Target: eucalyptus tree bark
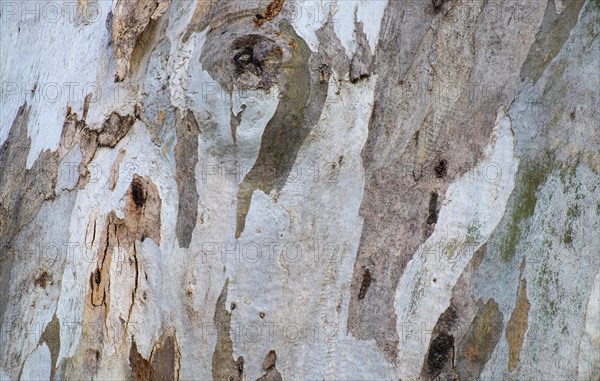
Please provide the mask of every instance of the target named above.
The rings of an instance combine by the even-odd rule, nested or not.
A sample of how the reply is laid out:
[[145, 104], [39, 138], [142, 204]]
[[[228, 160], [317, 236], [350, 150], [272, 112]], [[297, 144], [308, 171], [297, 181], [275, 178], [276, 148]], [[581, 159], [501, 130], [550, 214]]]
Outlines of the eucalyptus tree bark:
[[262, 0], [258, 1], [82, 0], [75, 2], [1, 2], [0, 249], [0, 380], [324, 380], [598, 380], [600, 376], [600, 251], [599, 2], [595, 0], [424, 0]]

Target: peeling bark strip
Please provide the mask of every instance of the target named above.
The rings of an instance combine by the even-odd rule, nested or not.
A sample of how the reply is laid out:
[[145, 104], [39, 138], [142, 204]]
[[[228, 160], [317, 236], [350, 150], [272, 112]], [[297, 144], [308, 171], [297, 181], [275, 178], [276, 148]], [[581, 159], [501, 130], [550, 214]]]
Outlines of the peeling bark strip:
[[225, 282], [216, 304], [213, 322], [217, 328], [217, 339], [212, 358], [212, 374], [213, 380], [243, 381], [244, 377], [244, 359], [241, 355], [235, 360], [233, 356], [233, 343], [230, 336], [231, 322], [231, 312], [227, 311], [225, 304], [227, 299], [229, 277]]
[[214, 11], [219, 8], [216, 6], [221, 3], [213, 1], [198, 1], [191, 20], [186, 29], [186, 31], [182, 39], [183, 42], [187, 42], [190, 36], [194, 33], [201, 32], [210, 24], [210, 20], [218, 13]]
[[192, 111], [188, 110], [177, 121], [176, 127], [177, 131], [177, 142], [174, 151], [176, 163], [176, 178], [179, 200], [176, 232], [180, 247], [188, 249], [192, 238], [192, 234], [196, 224], [199, 197], [196, 187], [196, 166], [198, 162], [198, 145], [199, 126]]
[[110, 175], [108, 181], [108, 187], [112, 192], [115, 188], [118, 182], [119, 178], [119, 168], [124, 157], [126, 152], [123, 148], [119, 152], [119, 153], [112, 166], [111, 165]]
[[91, 299], [91, 304], [96, 307], [104, 305], [106, 307], [110, 304], [109, 297], [109, 277], [113, 251], [115, 246], [118, 246], [119, 236], [124, 240], [126, 235], [122, 223], [113, 212], [107, 217], [106, 226], [98, 253], [98, 258], [97, 267], [95, 271], [91, 273], [90, 277]]
[[270, 4], [269, 4], [264, 12], [256, 15], [255, 17], [254, 24], [259, 27], [266, 23], [272, 21], [281, 11], [286, 0], [272, 0]]
[[115, 76], [115, 82], [122, 82], [129, 73], [130, 61], [134, 48], [139, 36], [144, 32], [150, 21], [158, 18], [165, 13], [170, 3], [170, 0], [141, 0], [137, 1], [123, 0], [118, 0], [114, 7], [111, 29], [113, 44], [116, 60], [117, 72]]
[[281, 34], [287, 39], [294, 41], [296, 48], [292, 52], [292, 58], [283, 65], [283, 69], [286, 85], [274, 115], [265, 128], [262, 137], [261, 146], [257, 160], [240, 185], [238, 194], [236, 238], [240, 236], [244, 229], [247, 214], [250, 208], [252, 193], [259, 189], [268, 194], [273, 190], [280, 190], [285, 183], [294, 163], [299, 150], [315, 123], [322, 110], [327, 93], [328, 81], [321, 81], [319, 77], [310, 71], [309, 62], [311, 55], [310, 49], [304, 40], [298, 36], [292, 26], [285, 22], [280, 23]]

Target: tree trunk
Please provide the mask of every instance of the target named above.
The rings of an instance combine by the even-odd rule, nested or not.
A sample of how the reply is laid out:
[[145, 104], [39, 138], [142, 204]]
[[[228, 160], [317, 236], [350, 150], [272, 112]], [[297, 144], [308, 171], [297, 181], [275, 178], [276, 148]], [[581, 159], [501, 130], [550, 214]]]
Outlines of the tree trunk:
[[75, 2], [1, 2], [0, 249], [0, 380], [430, 380], [598, 380], [600, 376], [600, 144], [599, 110], [600, 4], [597, 0], [427, 0], [262, 0], [258, 1], [82, 0]]

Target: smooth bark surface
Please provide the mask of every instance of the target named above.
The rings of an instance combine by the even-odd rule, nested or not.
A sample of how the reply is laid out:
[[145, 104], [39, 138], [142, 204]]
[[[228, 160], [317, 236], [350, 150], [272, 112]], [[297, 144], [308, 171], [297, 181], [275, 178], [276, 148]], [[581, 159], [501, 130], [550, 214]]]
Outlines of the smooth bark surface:
[[596, 0], [416, 0], [262, 0], [256, 1], [154, 0], [7, 1], [1, 1], [0, 230], [0, 380], [478, 380], [600, 380], [600, 2]]

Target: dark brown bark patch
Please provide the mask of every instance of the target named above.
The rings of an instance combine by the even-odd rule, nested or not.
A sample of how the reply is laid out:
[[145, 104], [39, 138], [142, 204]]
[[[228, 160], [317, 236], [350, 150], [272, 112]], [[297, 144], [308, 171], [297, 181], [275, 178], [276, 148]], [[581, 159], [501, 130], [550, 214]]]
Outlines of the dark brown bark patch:
[[440, 316], [434, 328], [422, 372], [426, 379], [433, 379], [440, 377], [443, 379], [452, 379], [452, 370], [455, 364], [455, 357], [456, 351], [455, 346], [457, 341], [454, 335], [458, 316], [456, 308], [452, 302], [449, 307]]
[[54, 281], [53, 280], [51, 273], [50, 275], [46, 270], [43, 270], [34, 280], [34, 285], [38, 287], [45, 288], [50, 284]]
[[440, 160], [439, 162], [434, 169], [435, 174], [437, 178], [442, 178], [446, 176], [447, 172], [447, 168], [448, 164], [446, 160]]
[[361, 285], [358, 296], [358, 300], [363, 300], [368, 290], [372, 280], [371, 274], [369, 269], [365, 269], [364, 274], [363, 272], [363, 277]]
[[150, 356], [150, 360], [145, 359], [138, 351], [136, 342], [133, 336], [130, 350], [129, 361], [133, 381], [178, 381], [180, 376], [180, 363], [181, 355], [174, 332], [163, 334], [160, 340], [154, 344]]
[[427, 357], [427, 365], [432, 377], [436, 377], [442, 370], [448, 361], [452, 360], [454, 344], [454, 336], [445, 332], [440, 332], [432, 341], [430, 345]]
[[148, 237], [152, 239], [160, 246], [161, 212], [162, 203], [157, 186], [148, 178], [134, 175], [133, 179], [127, 194], [124, 222], [127, 228], [129, 242], [132, 243], [136, 240], [143, 240]]
[[167, 334], [162, 337], [159, 343], [156, 343], [152, 351], [150, 363], [152, 368], [152, 380], [161, 381], [175, 381], [179, 380], [180, 364], [180, 360], [181, 356], [175, 335], [173, 334]]
[[431, 192], [429, 202], [427, 224], [434, 224], [437, 222], [438, 216], [438, 200], [439, 196], [437, 192]]
[[149, 361], [143, 358], [143, 356], [138, 352], [137, 345], [134, 339], [132, 340], [129, 357], [129, 361], [132, 372], [132, 377], [133, 381], [150, 381], [152, 373], [152, 368]]

